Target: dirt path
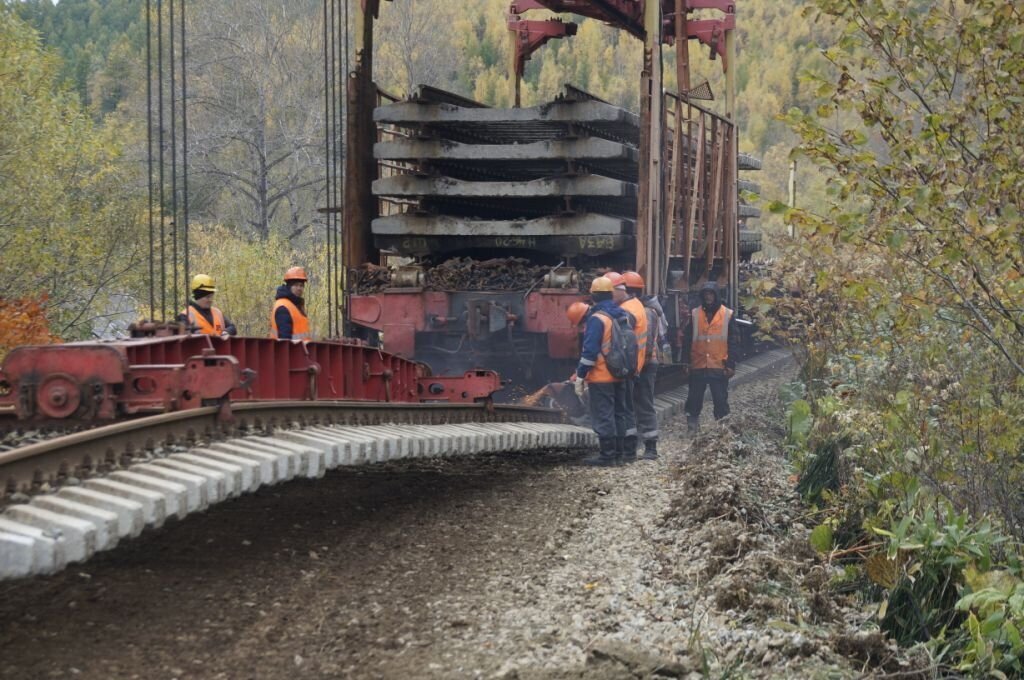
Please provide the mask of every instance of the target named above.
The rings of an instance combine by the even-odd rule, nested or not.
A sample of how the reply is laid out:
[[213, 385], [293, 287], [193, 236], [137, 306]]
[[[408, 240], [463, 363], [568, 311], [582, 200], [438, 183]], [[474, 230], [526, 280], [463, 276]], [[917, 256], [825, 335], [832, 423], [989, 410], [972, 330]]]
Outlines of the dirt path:
[[843, 635], [862, 617], [824, 594], [827, 576], [809, 551], [778, 445], [773, 399], [785, 369], [740, 387], [733, 399], [735, 416], [727, 429], [710, 426], [693, 442], [669, 428], [663, 460], [610, 470], [579, 468], [565, 455], [491, 457], [459, 462], [384, 465], [332, 473], [316, 483], [298, 482], [245, 497], [151, 535], [55, 577], [6, 587], [0, 594], [0, 677], [160, 678], [411, 677], [591, 678], [675, 677], [730, 670], [761, 677], [853, 677], [859, 662], [847, 662], [835, 649], [863, 657], [887, 654], [884, 644]]

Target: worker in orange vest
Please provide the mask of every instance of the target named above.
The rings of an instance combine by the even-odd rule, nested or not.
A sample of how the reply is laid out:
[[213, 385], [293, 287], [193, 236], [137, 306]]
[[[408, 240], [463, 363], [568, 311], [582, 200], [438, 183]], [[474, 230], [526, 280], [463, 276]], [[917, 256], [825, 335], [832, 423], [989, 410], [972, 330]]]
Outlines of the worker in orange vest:
[[[645, 451], [643, 457], [647, 460], [657, 459], [657, 443], [660, 433], [654, 401], [657, 375], [661, 361], [660, 348], [665, 343], [664, 336], [668, 326], [662, 327], [663, 313], [655, 295], [647, 299], [642, 298], [645, 285], [643, 277], [638, 272], [628, 271], [622, 274], [629, 297], [621, 306], [633, 315], [637, 320], [635, 328], [638, 344], [638, 372], [633, 384], [633, 404], [638, 438], [643, 441]], [[631, 442], [627, 441], [626, 458], [636, 455], [636, 438]]]
[[197, 274], [192, 278], [191, 287], [193, 300], [189, 302], [188, 307], [178, 315], [177, 321], [185, 325], [189, 333], [210, 335], [222, 337], [234, 336], [238, 333], [235, 325], [225, 316], [221, 310], [213, 305], [213, 301], [216, 290], [214, 279], [206, 274]]
[[722, 304], [719, 297], [717, 284], [707, 281], [700, 290], [701, 306], [691, 310], [689, 332], [684, 334], [684, 351], [689, 344], [689, 387], [685, 410], [688, 416], [688, 429], [692, 432], [697, 430], [706, 390], [710, 388], [714, 406], [715, 420], [723, 418], [729, 414], [728, 393], [728, 382], [735, 374], [736, 362], [740, 352], [740, 337], [733, 311]]
[[305, 285], [308, 280], [305, 270], [301, 267], [294, 266], [288, 269], [284, 276], [284, 284], [277, 288], [270, 321], [272, 338], [284, 340], [307, 340], [311, 338], [309, 322], [306, 312], [303, 295]]
[[591, 284], [591, 294], [594, 304], [586, 318], [581, 354], [574, 378], [576, 383], [585, 382], [589, 398], [591, 425], [599, 440], [599, 453], [582, 461], [584, 465], [615, 466], [621, 463], [621, 443], [625, 435], [623, 413], [626, 406], [625, 382], [610, 374], [605, 358], [611, 346], [612, 323], [628, 315], [613, 300], [613, 283], [607, 277], [597, 277]]

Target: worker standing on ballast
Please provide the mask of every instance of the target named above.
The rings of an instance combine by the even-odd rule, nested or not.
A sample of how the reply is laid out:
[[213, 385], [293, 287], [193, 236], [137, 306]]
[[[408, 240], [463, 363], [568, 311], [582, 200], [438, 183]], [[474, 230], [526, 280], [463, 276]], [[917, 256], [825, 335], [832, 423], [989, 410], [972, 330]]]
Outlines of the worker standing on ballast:
[[[633, 405], [638, 436], [644, 445], [643, 459], [652, 460], [657, 458], [657, 443], [660, 433], [654, 401], [656, 380], [660, 362], [660, 348], [664, 343], [665, 328], [662, 323], [663, 313], [655, 295], [648, 299], [642, 298], [645, 283], [641, 275], [636, 272], [628, 271], [623, 273], [629, 299], [621, 305], [637, 319], [635, 330], [638, 343], [638, 373], [633, 383]], [[626, 457], [636, 456], [636, 439], [631, 444], [627, 437]]]
[[288, 269], [284, 276], [284, 284], [277, 288], [270, 321], [272, 338], [284, 340], [309, 340], [311, 336], [309, 322], [305, 308], [305, 302], [303, 296], [304, 288], [308, 278], [304, 269], [296, 266]]
[[710, 388], [714, 406], [714, 416], [716, 420], [726, 417], [730, 412], [728, 401], [728, 382], [735, 374], [736, 361], [740, 353], [740, 337], [733, 311], [722, 304], [719, 298], [718, 287], [714, 282], [706, 282], [700, 290], [701, 306], [691, 310], [689, 332], [685, 333], [684, 352], [689, 347], [689, 389], [685, 408], [689, 432], [695, 432], [698, 428], [706, 390]]
[[237, 330], [234, 324], [225, 316], [221, 310], [213, 305], [213, 301], [216, 290], [214, 279], [206, 274], [198, 274], [193, 277], [191, 284], [192, 299], [189, 303], [187, 308], [178, 315], [177, 321], [185, 325], [189, 333], [211, 335], [225, 338], [237, 334]]
[[[612, 324], [628, 316], [612, 299], [613, 284], [607, 277], [598, 277], [592, 282], [590, 290], [594, 303], [586, 322], [580, 360], [575, 375], [578, 395], [582, 392], [583, 381], [589, 393], [591, 423], [599, 442], [599, 453], [582, 461], [584, 465], [606, 466], [618, 465], [620, 461], [620, 443], [625, 434], [623, 427], [625, 422], [621, 415], [626, 407], [625, 381], [614, 377], [609, 370], [605, 358], [611, 346], [612, 338]], [[579, 317], [577, 311], [569, 318]]]
[[[624, 379], [625, 400], [623, 409], [618, 415], [622, 423], [619, 429], [624, 432], [618, 444], [620, 457], [626, 462], [633, 462], [636, 458], [637, 426], [634, 408], [633, 379]], [[640, 331], [639, 322], [632, 309], [622, 306], [628, 301], [629, 297], [624, 277], [618, 272], [610, 271], [603, 275], [613, 283], [613, 302], [627, 313], [630, 325], [638, 335]], [[637, 375], [640, 368], [638, 358]]]

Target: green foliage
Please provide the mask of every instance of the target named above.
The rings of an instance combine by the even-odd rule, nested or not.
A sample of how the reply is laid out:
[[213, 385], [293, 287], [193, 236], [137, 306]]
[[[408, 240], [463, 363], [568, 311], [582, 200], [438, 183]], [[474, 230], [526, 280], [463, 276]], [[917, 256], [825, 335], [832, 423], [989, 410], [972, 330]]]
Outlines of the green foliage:
[[1024, 582], [1020, 580], [1019, 570], [995, 570], [987, 572], [968, 570], [965, 576], [971, 592], [960, 599], [956, 606], [959, 611], [967, 613], [965, 626], [968, 636], [959, 670], [997, 677], [1018, 677], [1024, 673], [1024, 643], [1020, 629], [1024, 623]]
[[98, 128], [78, 104], [77, 98], [58, 84], [59, 61], [41, 48], [37, 34], [6, 8], [0, 8], [0, 141], [0, 272], [4, 298], [46, 298], [46, 311], [53, 334], [73, 340], [106, 330], [104, 319], [113, 313], [117, 298], [129, 292], [126, 276], [140, 261], [139, 217], [143, 208], [131, 189], [136, 181], [132, 167], [124, 163], [120, 143], [132, 130], [114, 124]]
[[810, 544], [814, 549], [820, 553], [827, 553], [832, 549], [834, 536], [832, 527], [828, 523], [823, 523], [814, 528], [811, 532], [809, 539]]
[[873, 532], [886, 538], [886, 557], [895, 567], [895, 582], [887, 591], [879, 613], [882, 628], [903, 645], [941, 637], [945, 631], [959, 625], [964, 618], [957, 612], [957, 603], [968, 570], [987, 571], [993, 567], [993, 552], [1004, 540], [987, 519], [972, 523], [966, 514], [955, 512], [948, 503], [934, 503], [922, 493], [923, 504], [915, 497], [909, 498], [907, 511], [887, 529], [875, 527]]

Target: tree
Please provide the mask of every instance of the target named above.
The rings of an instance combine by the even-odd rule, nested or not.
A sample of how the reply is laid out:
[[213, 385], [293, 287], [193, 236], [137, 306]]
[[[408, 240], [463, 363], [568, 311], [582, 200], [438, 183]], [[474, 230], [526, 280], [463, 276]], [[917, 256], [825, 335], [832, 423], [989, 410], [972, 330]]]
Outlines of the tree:
[[[827, 215], [793, 210], [789, 219], [813, 236], [871, 247], [889, 259], [892, 266], [918, 274], [918, 285], [898, 292], [899, 315], [909, 324], [948, 324], [991, 345], [1014, 374], [1024, 379], [1024, 223], [1024, 177], [1020, 131], [1024, 123], [1024, 16], [1018, 3], [1002, 0], [938, 4], [900, 0], [841, 1], [819, 0], [820, 11], [845, 25], [844, 37], [825, 54], [836, 67], [835, 77], [814, 79], [824, 103], [813, 113], [792, 110], [787, 119], [803, 140], [798, 152], [834, 173], [835, 202]], [[857, 124], [832, 127], [838, 115], [855, 114]]]
[[70, 339], [95, 333], [108, 313], [112, 297], [129, 291], [129, 276], [141, 262], [140, 216], [144, 207], [128, 187], [135, 185], [131, 167], [122, 162], [120, 140], [132, 137], [132, 130], [119, 126], [97, 127], [79, 105], [76, 96], [59, 85], [59, 60], [42, 49], [38, 35], [5, 7], [0, 12], [0, 184], [0, 299], [45, 299], [45, 309], [54, 334]]
[[380, 82], [400, 96], [409, 95], [418, 84], [427, 84], [449, 90], [455, 82], [458, 67], [457, 36], [446, 34], [442, 27], [453, 25], [464, 8], [457, 3], [438, 3], [427, 0], [402, 0], [398, 3], [384, 3], [379, 23], [376, 29], [378, 38], [375, 53], [377, 61], [376, 74]]
[[322, 25], [316, 1], [297, 3], [280, 0], [256, 0], [241, 4], [224, 0], [213, 0], [198, 6], [188, 15], [190, 24], [188, 48], [188, 84], [189, 161], [200, 199], [196, 206], [205, 209], [197, 218], [244, 227], [257, 238], [266, 239], [275, 227], [286, 229], [286, 235], [295, 237], [312, 224], [319, 197], [323, 190], [324, 104], [323, 100]]

